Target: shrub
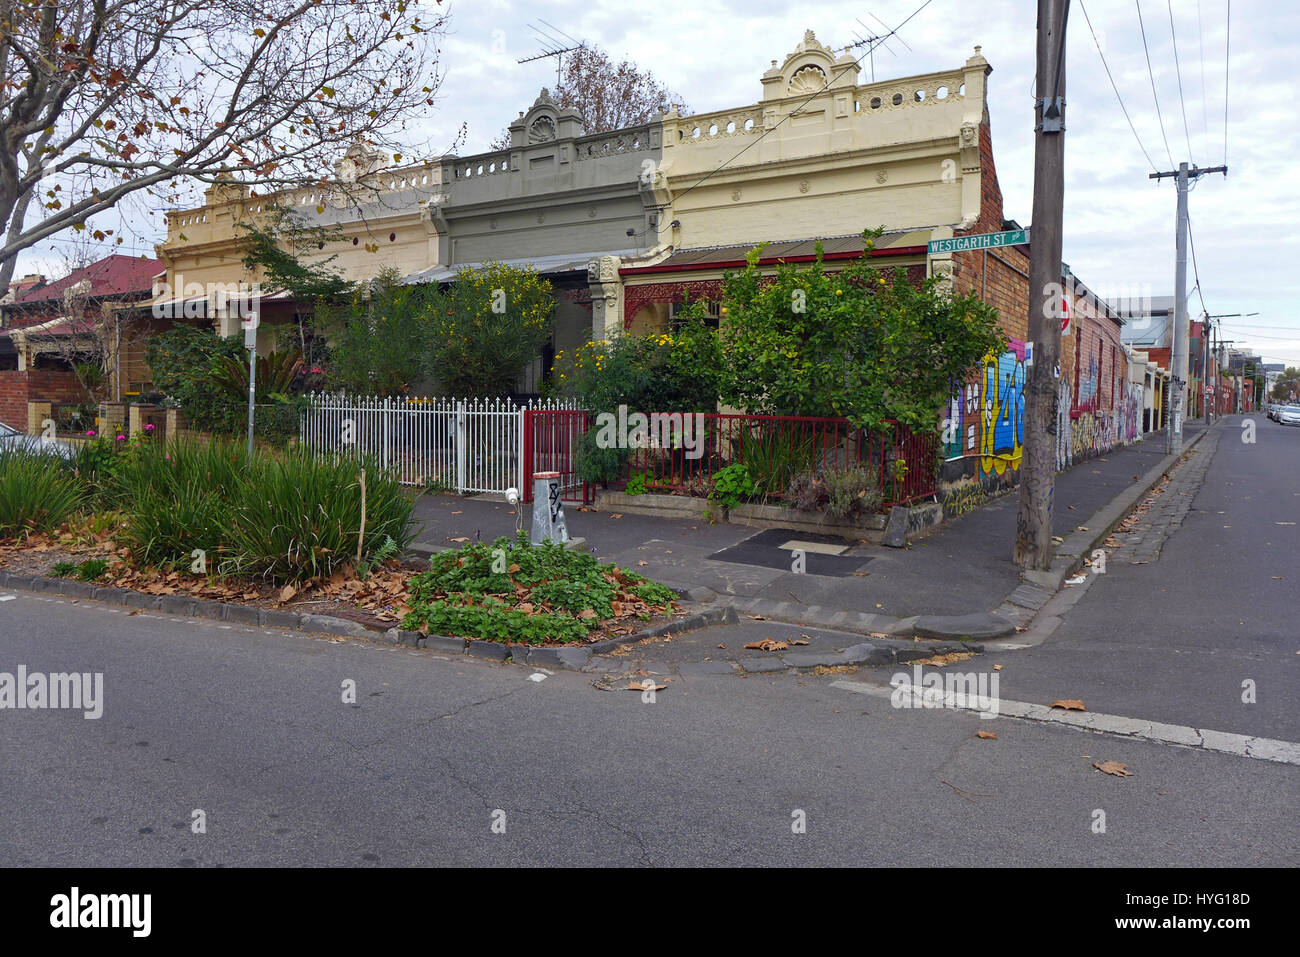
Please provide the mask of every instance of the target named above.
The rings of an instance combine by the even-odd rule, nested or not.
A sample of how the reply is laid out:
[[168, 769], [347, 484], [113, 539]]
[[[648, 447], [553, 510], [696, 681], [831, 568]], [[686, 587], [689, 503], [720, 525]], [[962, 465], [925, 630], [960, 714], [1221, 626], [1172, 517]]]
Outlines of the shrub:
[[52, 454], [22, 450], [0, 450], [0, 538], [35, 532], [50, 532], [58, 527], [80, 508], [85, 499], [84, 489], [75, 476], [70, 475], [62, 460]]
[[247, 357], [239, 337], [223, 337], [206, 328], [178, 325], [150, 339], [146, 346], [146, 360], [153, 374], [156, 387], [179, 404], [192, 427], [198, 430], [231, 433], [236, 431], [242, 421], [243, 403], [231, 400], [212, 373], [214, 360], [224, 357], [247, 363]]
[[727, 509], [733, 509], [742, 502], [754, 497], [759, 491], [752, 478], [748, 467], [743, 464], [731, 464], [714, 474], [709, 497]]
[[794, 477], [787, 490], [786, 500], [791, 507], [804, 510], [823, 510], [831, 518], [846, 519], [878, 510], [883, 500], [878, 475], [874, 469], [862, 467], [839, 469], [827, 469], [820, 472], [804, 472]]
[[361, 473], [365, 474], [365, 528], [361, 551], [362, 561], [372, 558], [391, 539], [399, 551], [407, 547], [414, 533], [406, 527], [413, 504], [396, 479], [369, 460], [362, 462], [343, 456], [313, 457], [308, 453], [295, 450], [278, 455], [263, 453], [255, 455], [243, 480], [236, 486], [227, 538], [230, 553], [223, 569], [269, 578], [278, 582], [328, 577], [335, 569], [356, 561], [362, 514]]
[[555, 303], [550, 282], [530, 268], [511, 266], [497, 262], [475, 269], [461, 268], [445, 292], [432, 297], [429, 347], [424, 355], [428, 373], [447, 395], [502, 395], [513, 392], [521, 373], [540, 353], [553, 328]]
[[651, 476], [648, 470], [643, 471], [634, 471], [629, 478], [626, 484], [625, 493], [629, 495], [638, 495], [645, 494], [647, 490], [647, 483]]

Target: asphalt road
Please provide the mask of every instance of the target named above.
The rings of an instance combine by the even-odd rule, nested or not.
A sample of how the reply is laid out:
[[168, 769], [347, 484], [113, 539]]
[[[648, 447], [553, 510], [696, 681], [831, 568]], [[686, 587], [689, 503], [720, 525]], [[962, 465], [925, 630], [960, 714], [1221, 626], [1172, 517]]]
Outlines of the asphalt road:
[[[1300, 428], [1282, 426], [1253, 415], [1255, 442], [1243, 442], [1245, 416], [1230, 416], [1219, 426], [1208, 471], [1187, 515], [1150, 564], [1110, 563], [1046, 643], [1007, 659], [1000, 690], [1006, 698], [1050, 702], [1057, 698], [1081, 698], [1089, 709], [1198, 727], [1300, 742], [1300, 530]], [[1300, 773], [1295, 773], [1290, 791], [1291, 805], [1300, 804]], [[1254, 682], [1255, 703], [1243, 702], [1245, 681]]]
[[[1292, 766], [952, 711], [894, 710], [887, 701], [831, 687], [832, 676], [697, 677], [676, 679], [649, 704], [638, 691], [597, 691], [590, 675], [561, 672], [534, 683], [531, 669], [382, 646], [140, 613], [40, 594], [19, 593], [0, 604], [0, 670], [104, 672], [104, 712], [96, 721], [68, 711], [0, 710], [0, 865], [547, 865], [1294, 865], [1300, 857], [1294, 813], [1298, 769]], [[1211, 669], [1146, 675], [1161, 699], [1206, 698]], [[1095, 671], [1132, 656], [1130, 648], [1100, 637], [1096, 655], [1061, 653], [1062, 666]], [[1173, 583], [1162, 578], [1144, 589], [1164, 605], [1169, 645], [1187, 644]], [[1257, 483], [1267, 446], [1239, 459], [1223, 444], [1224, 476]], [[1136, 772], [1126, 779], [1097, 773], [1093, 760], [1122, 760]], [[343, 703], [341, 686], [356, 681], [356, 704]], [[191, 831], [194, 810], [205, 813], [206, 834]], [[1106, 812], [1106, 833], [1092, 830], [1097, 809]], [[798, 811], [806, 815], [806, 832], [793, 832]], [[975, 736], [992, 727], [996, 741]]]

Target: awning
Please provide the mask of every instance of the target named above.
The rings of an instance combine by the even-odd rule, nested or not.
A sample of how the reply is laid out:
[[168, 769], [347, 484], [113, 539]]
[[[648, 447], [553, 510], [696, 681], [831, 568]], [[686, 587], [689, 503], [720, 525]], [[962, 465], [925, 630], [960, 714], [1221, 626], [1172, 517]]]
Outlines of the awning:
[[[622, 276], [696, 270], [744, 268], [747, 254], [759, 243], [748, 243], [679, 250], [661, 262], [647, 266], [630, 266], [619, 269]], [[817, 242], [822, 244], [825, 258], [829, 260], [855, 258], [864, 252], [864, 243], [861, 234], [816, 239], [780, 240], [769, 242], [762, 252], [761, 264], [811, 261], [815, 259]], [[932, 232], [928, 229], [886, 233], [875, 240], [874, 255], [887, 255], [923, 254]]]
[[[553, 274], [586, 271], [590, 262], [605, 256], [632, 257], [643, 255], [643, 250], [622, 250], [599, 251], [582, 254], [570, 253], [500, 261], [502, 265], [518, 268], [530, 268], [540, 274]], [[406, 277], [401, 281], [408, 284], [423, 283], [440, 283], [454, 281], [457, 273], [463, 269], [481, 269], [488, 266], [488, 261], [434, 266]]]

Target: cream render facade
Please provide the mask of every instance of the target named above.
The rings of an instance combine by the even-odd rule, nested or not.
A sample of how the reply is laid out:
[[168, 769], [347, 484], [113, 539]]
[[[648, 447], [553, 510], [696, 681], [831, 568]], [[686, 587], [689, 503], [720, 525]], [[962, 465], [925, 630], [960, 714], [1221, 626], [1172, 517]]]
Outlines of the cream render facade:
[[[978, 48], [960, 69], [864, 84], [854, 59], [822, 45], [809, 30], [791, 53], [756, 77], [760, 98], [748, 105], [690, 116], [669, 109], [643, 126], [596, 135], [585, 133], [579, 113], [560, 109], [545, 91], [511, 126], [508, 149], [464, 157], [449, 155], [419, 165], [394, 166], [362, 146], [353, 146], [321, 185], [265, 198], [241, 183], [218, 183], [207, 190], [203, 207], [169, 212], [167, 238], [155, 248], [166, 269], [157, 301], [174, 303], [207, 295], [210, 288], [261, 280], [242, 267], [237, 224], [264, 218], [271, 201], [293, 208], [308, 225], [336, 226], [345, 241], [302, 253], [306, 259], [336, 256], [335, 265], [347, 279], [366, 279], [391, 266], [413, 281], [450, 282], [458, 268], [494, 260], [531, 265], [550, 278], [561, 295], [555, 347], [568, 348], [589, 336], [602, 339], [625, 328], [657, 327], [668, 319], [670, 290], [686, 281], [717, 281], [724, 267], [757, 243], [858, 236], [865, 228], [882, 227], [893, 235], [880, 244], [899, 250], [891, 263], [948, 276], [955, 272], [952, 256], [926, 257], [924, 242], [989, 227], [990, 189], [997, 190], [988, 141], [986, 62]], [[222, 334], [237, 333], [237, 317], [213, 317]], [[697, 263], [685, 272], [676, 260], [695, 251]], [[258, 350], [269, 348], [269, 330], [264, 330]], [[274, 323], [277, 309], [266, 309], [263, 317]]]

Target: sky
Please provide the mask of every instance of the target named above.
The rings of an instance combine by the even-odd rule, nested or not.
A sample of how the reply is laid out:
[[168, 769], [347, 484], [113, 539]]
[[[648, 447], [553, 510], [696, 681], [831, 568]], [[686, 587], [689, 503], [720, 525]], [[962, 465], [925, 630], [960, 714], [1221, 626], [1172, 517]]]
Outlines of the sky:
[[[1180, 162], [1229, 167], [1228, 176], [1204, 175], [1188, 197], [1196, 268], [1189, 262], [1189, 313], [1260, 315], [1221, 320], [1224, 337], [1277, 362], [1300, 366], [1300, 311], [1296, 308], [1300, 205], [1293, 162], [1299, 143], [1293, 62], [1300, 50], [1300, 4], [1281, 0], [1073, 0], [1067, 33], [1064, 261], [1098, 295], [1171, 294], [1174, 286], [1176, 192], [1171, 180], [1151, 181], [1148, 172], [1175, 169]], [[656, 4], [610, 0], [421, 0], [451, 17], [439, 60], [443, 78], [435, 108], [423, 126], [431, 153], [447, 149], [467, 123], [462, 156], [480, 151], [555, 78], [554, 59], [518, 64], [543, 48], [531, 24], [598, 45], [616, 59], [631, 58], [700, 113], [759, 101], [761, 75], [773, 59], [784, 60], [810, 28], [822, 42], [838, 48], [915, 16], [873, 56], [877, 80], [959, 68], [978, 45], [993, 68], [988, 93], [994, 154], [1007, 217], [1029, 226], [1032, 203], [1034, 50], [1036, 10], [1035, 0], [828, 0], [810, 5], [767, 0], [663, 0]], [[137, 209], [116, 218], [133, 229], [136, 250], [149, 253], [161, 234]], [[18, 273], [55, 261], [49, 244], [28, 254]], [[1106, 75], [1102, 53], [1120, 96]]]

